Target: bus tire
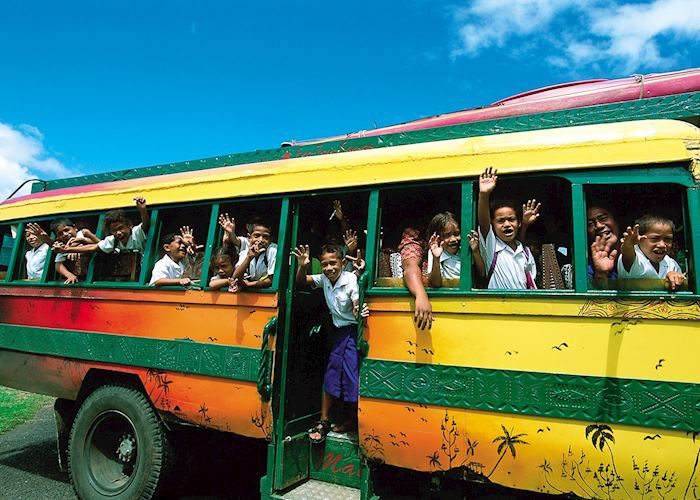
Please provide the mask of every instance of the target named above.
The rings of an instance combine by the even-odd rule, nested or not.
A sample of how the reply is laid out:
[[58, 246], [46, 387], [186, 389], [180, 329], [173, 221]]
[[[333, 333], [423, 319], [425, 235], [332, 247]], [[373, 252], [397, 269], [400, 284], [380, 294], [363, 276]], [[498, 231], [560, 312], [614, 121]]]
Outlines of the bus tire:
[[80, 499], [149, 499], [155, 496], [164, 481], [169, 461], [167, 433], [149, 399], [139, 390], [121, 385], [107, 385], [97, 389], [86, 398], [75, 417], [70, 434], [68, 460], [71, 482]]

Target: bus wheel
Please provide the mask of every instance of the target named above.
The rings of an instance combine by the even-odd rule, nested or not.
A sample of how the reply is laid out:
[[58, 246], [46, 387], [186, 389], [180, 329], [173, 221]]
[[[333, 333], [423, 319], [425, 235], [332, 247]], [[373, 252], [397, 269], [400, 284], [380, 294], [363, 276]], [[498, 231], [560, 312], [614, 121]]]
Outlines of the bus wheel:
[[154, 496], [165, 474], [168, 460], [168, 447], [166, 431], [148, 398], [139, 390], [119, 385], [109, 385], [97, 389], [85, 399], [74, 420], [70, 436], [68, 461], [71, 481], [79, 497], [85, 499], [149, 499]]

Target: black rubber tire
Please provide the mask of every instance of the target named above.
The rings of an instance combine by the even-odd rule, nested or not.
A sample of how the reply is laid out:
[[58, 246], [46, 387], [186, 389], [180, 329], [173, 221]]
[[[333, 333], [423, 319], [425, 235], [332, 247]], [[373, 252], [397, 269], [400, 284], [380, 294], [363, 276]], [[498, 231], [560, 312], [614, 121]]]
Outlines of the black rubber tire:
[[68, 460], [71, 482], [79, 498], [86, 500], [115, 500], [150, 499], [155, 496], [164, 482], [169, 463], [168, 441], [166, 430], [148, 398], [140, 390], [120, 385], [107, 385], [97, 389], [84, 400], [76, 416], [70, 433]]

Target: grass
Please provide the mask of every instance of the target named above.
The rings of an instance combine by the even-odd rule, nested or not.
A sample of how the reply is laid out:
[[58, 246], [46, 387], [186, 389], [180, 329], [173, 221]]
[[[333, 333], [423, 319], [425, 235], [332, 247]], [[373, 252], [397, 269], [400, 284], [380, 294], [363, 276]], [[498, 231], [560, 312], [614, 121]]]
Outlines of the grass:
[[1, 386], [0, 387], [0, 433], [4, 432], [32, 417], [37, 411], [41, 407], [51, 402], [53, 398], [48, 396], [29, 393]]

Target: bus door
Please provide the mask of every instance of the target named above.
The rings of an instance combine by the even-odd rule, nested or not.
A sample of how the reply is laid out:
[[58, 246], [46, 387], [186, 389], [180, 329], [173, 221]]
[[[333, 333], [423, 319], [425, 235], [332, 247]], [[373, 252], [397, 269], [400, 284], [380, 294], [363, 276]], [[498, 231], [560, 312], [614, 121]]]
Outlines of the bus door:
[[[321, 289], [312, 289], [295, 283], [297, 260], [288, 250], [299, 245], [310, 245], [312, 260], [308, 274], [322, 274], [318, 256], [323, 244], [332, 244], [344, 247], [348, 228], [357, 239], [357, 247], [364, 251], [365, 237], [364, 226], [367, 219], [367, 195], [355, 193], [351, 196], [347, 195], [310, 197], [297, 201], [292, 200], [291, 207], [289, 247], [284, 250], [289, 263], [286, 290], [284, 332], [280, 338], [278, 366], [275, 376], [281, 378], [278, 385], [279, 405], [277, 428], [278, 432], [273, 489], [280, 490], [313, 476], [314, 450], [308, 439], [307, 431], [319, 420], [324, 375], [328, 356], [328, 333], [333, 323]], [[331, 413], [331, 419], [341, 419], [343, 414]], [[342, 412], [343, 407], [338, 405], [337, 411]], [[363, 227], [352, 227], [358, 223]]]

